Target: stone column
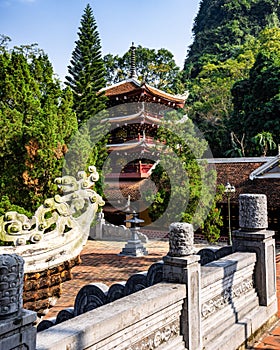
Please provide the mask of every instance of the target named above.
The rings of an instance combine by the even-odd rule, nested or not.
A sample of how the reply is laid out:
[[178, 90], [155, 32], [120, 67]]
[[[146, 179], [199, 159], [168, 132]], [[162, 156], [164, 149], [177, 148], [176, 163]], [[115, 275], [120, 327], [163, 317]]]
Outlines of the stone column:
[[164, 264], [163, 269], [163, 280], [167, 282], [186, 284], [186, 298], [183, 307], [181, 318], [181, 330], [184, 341], [188, 350], [200, 350], [202, 346], [201, 333], [201, 314], [200, 291], [200, 263], [199, 265], [200, 256], [196, 255], [193, 255], [194, 250], [193, 237], [193, 228], [191, 224], [183, 223], [172, 223], [169, 228], [169, 251], [167, 256], [163, 257]]
[[12, 255], [4, 254], [0, 256], [0, 349], [22, 349], [35, 350], [36, 338], [36, 329], [33, 325], [37, 318], [37, 313], [22, 309], [23, 276], [24, 276], [23, 268], [24, 262], [22, 258], [15, 254]]
[[255, 252], [257, 256], [257, 260], [255, 272], [255, 281], [260, 303], [263, 306], [267, 306], [276, 300], [276, 276], [275, 253], [275, 241], [273, 238], [275, 232], [267, 229], [268, 225], [267, 214], [267, 200], [265, 195], [261, 194], [241, 194], [239, 197], [239, 230], [233, 232], [233, 251], [250, 252]]

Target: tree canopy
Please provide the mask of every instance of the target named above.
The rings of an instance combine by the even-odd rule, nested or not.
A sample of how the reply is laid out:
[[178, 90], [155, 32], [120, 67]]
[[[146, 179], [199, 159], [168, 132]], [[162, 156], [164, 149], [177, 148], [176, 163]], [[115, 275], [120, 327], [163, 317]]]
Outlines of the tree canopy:
[[207, 162], [203, 161], [203, 158], [210, 155], [207, 142], [191, 120], [180, 112], [172, 111], [167, 113], [165, 119], [159, 129], [156, 137], [162, 142], [160, 161], [152, 173], [151, 178], [156, 185], [157, 189], [156, 193], [147, 193], [147, 198], [152, 204], [149, 209], [149, 214], [153, 221], [162, 228], [163, 227], [167, 228], [171, 222], [178, 221], [185, 221], [193, 224], [195, 229], [200, 228], [210, 242], [218, 239], [222, 222], [220, 212], [216, 207], [216, 173], [215, 169], [210, 167]]
[[[251, 91], [252, 83], [256, 85], [257, 79], [259, 85], [255, 87], [256, 91], [263, 91], [262, 80], [266, 80], [264, 86], [271, 93], [277, 95], [278, 87], [278, 75], [277, 58], [273, 64], [265, 59], [266, 63], [273, 66], [273, 74], [269, 77], [269, 69], [266, 76], [262, 71], [264, 63], [260, 63], [264, 43], [267, 39], [267, 45], [276, 46], [276, 52], [279, 41], [279, 37], [274, 33], [278, 31], [280, 20], [280, 4], [272, 0], [235, 0], [231, 1], [223, 0], [202, 0], [193, 26], [194, 40], [187, 55], [184, 68], [184, 78], [190, 94], [187, 104], [188, 114], [204, 133], [213, 153], [217, 157], [259, 155], [261, 148], [257, 145], [255, 135], [268, 131], [269, 121], [273, 120], [271, 113], [275, 116], [277, 110], [275, 100], [273, 100], [274, 110], [266, 104], [268, 109], [266, 117], [262, 120], [261, 113], [254, 113], [249, 109], [263, 110], [265, 99], [255, 106], [254, 99], [257, 95]], [[278, 142], [276, 135], [278, 131], [277, 126], [272, 136], [274, 142]], [[259, 72], [255, 70], [259, 65]], [[249, 94], [251, 102], [249, 106]]]
[[77, 127], [76, 117], [72, 109], [72, 94], [68, 88], [62, 89], [58, 80], [54, 78], [53, 68], [46, 54], [35, 45], [18, 47], [8, 51], [3, 44], [0, 55], [0, 160], [1, 181], [0, 192], [0, 198], [5, 196], [5, 203], [9, 201], [13, 204], [22, 206], [27, 210], [33, 211], [46, 198], [52, 195], [55, 187], [52, 180], [61, 175], [64, 155], [67, 150], [67, 144]]
[[278, 1], [272, 0], [201, 0], [199, 11], [195, 19], [193, 28], [194, 40], [187, 55], [184, 68], [186, 76], [196, 77], [203, 65], [207, 62], [212, 62], [223, 61], [236, 55], [236, 51], [242, 45], [251, 37], [256, 37], [266, 26], [273, 27], [279, 26], [280, 16], [280, 5]]
[[[240, 137], [243, 133], [245, 136], [245, 141], [248, 155], [259, 155], [259, 150], [255, 148], [256, 134], [270, 132], [273, 142], [280, 144], [280, 122], [279, 118], [280, 112], [280, 28], [273, 28], [262, 31], [259, 37], [260, 43], [260, 47], [255, 62], [250, 71], [248, 78], [236, 82], [232, 89], [234, 108], [234, 112], [230, 124], [233, 131]], [[263, 136], [260, 140], [263, 140]]]
[[[155, 87], [170, 93], [178, 94], [184, 92], [184, 85], [182, 82], [182, 73], [176, 64], [172, 53], [166, 49], [163, 48], [158, 50], [145, 48], [140, 45], [136, 49], [135, 53], [136, 55], [136, 70], [139, 81], [143, 80]], [[129, 50], [122, 56], [108, 54], [104, 56], [104, 61], [107, 73], [106, 76], [107, 85], [110, 85], [128, 79], [131, 67], [131, 55]]]

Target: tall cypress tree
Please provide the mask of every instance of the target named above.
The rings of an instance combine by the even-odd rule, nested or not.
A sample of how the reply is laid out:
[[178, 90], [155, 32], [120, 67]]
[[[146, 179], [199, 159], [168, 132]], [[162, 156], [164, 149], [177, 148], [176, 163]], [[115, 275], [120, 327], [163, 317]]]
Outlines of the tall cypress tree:
[[[75, 48], [73, 52], [68, 68], [69, 76], [66, 76], [66, 84], [72, 89], [74, 96], [74, 107], [79, 125], [87, 123], [90, 137], [90, 144], [86, 146], [86, 149], [91, 148], [91, 152], [88, 157], [88, 164], [96, 166], [100, 176], [100, 179], [97, 185], [97, 191], [102, 195], [103, 183], [102, 168], [104, 161], [107, 156], [107, 148], [106, 150], [107, 139], [105, 125], [101, 121], [105, 116], [105, 112], [107, 98], [100, 90], [106, 86], [105, 74], [106, 73], [101, 51], [101, 44], [96, 22], [93, 13], [92, 9], [88, 3], [85, 9], [82, 17]], [[73, 155], [79, 153], [79, 149], [73, 149], [73, 148], [82, 146], [77, 143], [73, 142], [72, 148]], [[84, 138], [83, 142], [87, 142]]]

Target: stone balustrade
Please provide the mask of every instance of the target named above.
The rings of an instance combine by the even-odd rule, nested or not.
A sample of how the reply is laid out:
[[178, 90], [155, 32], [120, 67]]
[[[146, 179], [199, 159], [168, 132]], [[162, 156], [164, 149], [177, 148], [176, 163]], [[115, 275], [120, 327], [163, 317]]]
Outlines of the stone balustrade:
[[[243, 212], [249, 212], [240, 204], [240, 220], [246, 224], [233, 234], [233, 247], [225, 247], [220, 250], [204, 250], [196, 253], [193, 244], [193, 232], [191, 226], [180, 223], [173, 223], [170, 227], [170, 250], [163, 260], [150, 274], [137, 274], [133, 279], [131, 294], [128, 293], [129, 280], [123, 285], [107, 287], [103, 285], [91, 285], [83, 287], [79, 292], [73, 309], [64, 310], [55, 322], [50, 320], [46, 328], [37, 334], [36, 350], [83, 349], [96, 349], [143, 350], [148, 349], [175, 350], [231, 350], [242, 349], [252, 343], [260, 332], [277, 320], [277, 303], [275, 283], [275, 256], [272, 252], [275, 246], [271, 231], [265, 230], [263, 220], [250, 220], [242, 218]], [[258, 202], [264, 199], [254, 195], [254, 215], [260, 215], [257, 208], [263, 208]], [[252, 203], [244, 194], [240, 201]], [[15, 331], [11, 335], [23, 331], [15, 326]], [[35, 350], [34, 343], [28, 349]], [[6, 342], [10, 336], [4, 335]], [[199, 260], [204, 259], [203, 265]]]

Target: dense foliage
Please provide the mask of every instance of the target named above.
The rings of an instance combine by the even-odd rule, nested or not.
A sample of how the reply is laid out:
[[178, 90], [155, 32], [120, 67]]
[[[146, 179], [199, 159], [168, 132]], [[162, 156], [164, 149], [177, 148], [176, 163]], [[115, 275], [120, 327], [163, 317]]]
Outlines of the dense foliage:
[[248, 78], [236, 82], [232, 89], [234, 108], [234, 112], [230, 122], [232, 129], [239, 138], [244, 134], [244, 141], [246, 148], [247, 155], [254, 155], [258, 152], [264, 155], [271, 149], [275, 148], [275, 143], [280, 145], [280, 122], [279, 118], [280, 112], [280, 28], [265, 29], [259, 37], [260, 43], [260, 47], [254, 64], [250, 71]]
[[[279, 135], [277, 124], [269, 142], [267, 133], [256, 138], [256, 136], [268, 131], [279, 112], [277, 105], [277, 95], [279, 91], [279, 68], [278, 47], [280, 39], [277, 33], [279, 29], [280, 9], [279, 3], [271, 0], [256, 0], [252, 1], [242, 0], [227, 1], [223, 0], [201, 0], [200, 9], [193, 28], [194, 39], [185, 62], [184, 74], [190, 92], [190, 96], [187, 102], [189, 115], [204, 133], [213, 153], [217, 157], [256, 155], [262, 155], [274, 149], [274, 142], [278, 143]], [[254, 99], [262, 89], [261, 85], [265, 78], [265, 89], [272, 92], [268, 100], [262, 99], [255, 105]], [[260, 62], [264, 50], [269, 51], [269, 45], [274, 53], [274, 58], [264, 59], [265, 63]], [[268, 78], [269, 72], [265, 75], [263, 70], [269, 64], [274, 73]], [[259, 113], [249, 113], [250, 109], [263, 111]], [[258, 139], [263, 143], [267, 140], [265, 147], [259, 144]], [[252, 83], [256, 85], [257, 81], [259, 85], [252, 90]], [[264, 117], [264, 109], [268, 113]], [[263, 46], [266, 41], [266, 50]]]
[[58, 80], [54, 78], [53, 68], [46, 54], [38, 49], [36, 45], [13, 48], [10, 52], [7, 48], [7, 40], [2, 40], [0, 59], [0, 167], [1, 176], [0, 198], [3, 203], [0, 207], [5, 207], [9, 203], [22, 206], [27, 210], [33, 212], [38, 205], [46, 198], [52, 195], [56, 189], [53, 180], [61, 174], [65, 152], [67, 151], [67, 145], [73, 132], [77, 129], [76, 117], [72, 109], [72, 94], [69, 89], [62, 89]]
[[[170, 93], [178, 94], [184, 92], [184, 85], [182, 82], [182, 73], [176, 64], [172, 53], [166, 49], [161, 49], [157, 50], [145, 48], [140, 45], [135, 49], [136, 59], [136, 70], [137, 76], [140, 81], [144, 81], [155, 87]], [[121, 57], [117, 55], [108, 54], [104, 57], [104, 61], [107, 73], [106, 76], [107, 85], [117, 83], [128, 78], [130, 74], [131, 64], [131, 55], [129, 50]]]
[[200, 227], [206, 238], [210, 241], [214, 241], [219, 238], [220, 230], [222, 223], [220, 211], [216, 209], [216, 200], [220, 198], [215, 196], [216, 190], [216, 174], [215, 169], [209, 167], [207, 163], [202, 160], [205, 152], [207, 151], [207, 143], [190, 119], [178, 112], [174, 111], [166, 115], [166, 120], [160, 127], [157, 136], [164, 146], [161, 150], [160, 162], [152, 173], [151, 180], [157, 185], [157, 191], [154, 193], [147, 193], [147, 198], [152, 204], [149, 209], [149, 214], [151, 218], [159, 227], [167, 229], [170, 223], [176, 221], [185, 221], [193, 224], [196, 230]]
[[280, 6], [279, 1], [271, 0], [201, 0], [199, 11], [195, 19], [193, 28], [194, 40], [189, 50], [185, 64], [185, 71], [188, 76], [195, 77], [201, 70], [205, 63], [211, 62], [214, 63], [234, 57], [240, 46], [246, 43], [249, 38], [258, 36], [261, 31], [267, 26], [273, 27], [279, 26], [280, 12]]

